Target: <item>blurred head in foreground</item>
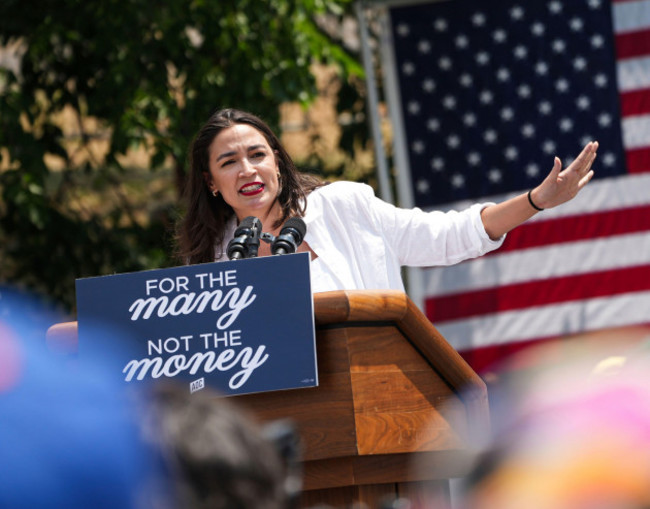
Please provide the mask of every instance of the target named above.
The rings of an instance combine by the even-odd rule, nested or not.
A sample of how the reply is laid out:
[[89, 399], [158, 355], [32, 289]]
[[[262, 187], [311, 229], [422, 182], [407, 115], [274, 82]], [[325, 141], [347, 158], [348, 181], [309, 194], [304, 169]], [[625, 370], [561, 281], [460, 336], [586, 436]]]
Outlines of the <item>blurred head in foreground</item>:
[[492, 398], [498, 410], [495, 426], [495, 437], [467, 480], [461, 506], [465, 509], [549, 509], [650, 509], [650, 365], [647, 354], [640, 350], [623, 359], [601, 358], [593, 351], [574, 360], [541, 372], [525, 381], [518, 379]]
[[208, 389], [190, 394], [185, 385], [168, 383], [157, 386], [153, 392], [152, 405], [146, 421], [147, 435], [154, 439], [164, 453], [174, 480], [174, 488], [178, 497], [178, 507], [189, 509], [286, 509], [292, 496], [291, 487], [287, 485], [287, 463], [282, 460], [282, 454], [274, 445], [279, 445], [278, 436], [268, 437], [265, 433], [269, 428], [261, 428], [250, 416], [229, 400]]
[[89, 358], [73, 367], [46, 349], [45, 331], [54, 321], [51, 313], [39, 309], [32, 298], [0, 288], [0, 507], [41, 508], [144, 508], [159, 507], [162, 496], [158, 458], [153, 449], [142, 440], [134, 395], [126, 393], [120, 380], [105, 371], [102, 360]]

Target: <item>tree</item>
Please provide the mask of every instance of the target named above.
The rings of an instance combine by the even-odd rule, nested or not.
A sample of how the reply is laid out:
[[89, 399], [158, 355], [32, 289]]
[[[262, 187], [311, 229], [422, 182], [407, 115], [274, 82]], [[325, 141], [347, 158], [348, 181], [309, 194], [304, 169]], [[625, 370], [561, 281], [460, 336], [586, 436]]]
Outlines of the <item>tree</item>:
[[[36, 289], [73, 308], [75, 278], [171, 266], [171, 226], [187, 168], [186, 155], [191, 138], [214, 108], [240, 106], [265, 118], [277, 128], [279, 104], [289, 100], [308, 104], [317, 92], [310, 67], [315, 59], [335, 65], [343, 77], [363, 74], [358, 61], [317, 25], [318, 16], [342, 17], [350, 8], [350, 0], [164, 0], [39, 0], [26, 7], [18, 0], [0, 2], [0, 46], [14, 45], [20, 48], [19, 68], [0, 70], [0, 265], [4, 281]], [[133, 153], [142, 156], [150, 173], [133, 172]], [[166, 176], [168, 185], [159, 185], [159, 176]]]

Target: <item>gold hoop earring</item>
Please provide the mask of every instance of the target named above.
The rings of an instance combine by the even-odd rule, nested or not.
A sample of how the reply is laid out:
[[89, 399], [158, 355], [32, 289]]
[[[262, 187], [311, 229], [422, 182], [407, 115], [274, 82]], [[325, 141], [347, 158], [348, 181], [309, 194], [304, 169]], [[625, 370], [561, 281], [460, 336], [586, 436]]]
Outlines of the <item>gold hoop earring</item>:
[[216, 198], [218, 196], [219, 192], [218, 190], [212, 190], [211, 192], [212, 196]]

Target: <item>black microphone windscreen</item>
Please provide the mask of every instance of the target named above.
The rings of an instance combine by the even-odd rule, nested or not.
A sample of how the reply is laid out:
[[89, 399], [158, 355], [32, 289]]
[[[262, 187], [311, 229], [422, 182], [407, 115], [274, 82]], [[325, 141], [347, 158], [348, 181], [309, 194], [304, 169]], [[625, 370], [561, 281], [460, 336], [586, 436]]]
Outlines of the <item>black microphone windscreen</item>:
[[292, 217], [285, 222], [283, 228], [292, 228], [298, 232], [300, 236], [298, 244], [300, 244], [306, 233], [306, 225], [302, 218], [296, 217]]

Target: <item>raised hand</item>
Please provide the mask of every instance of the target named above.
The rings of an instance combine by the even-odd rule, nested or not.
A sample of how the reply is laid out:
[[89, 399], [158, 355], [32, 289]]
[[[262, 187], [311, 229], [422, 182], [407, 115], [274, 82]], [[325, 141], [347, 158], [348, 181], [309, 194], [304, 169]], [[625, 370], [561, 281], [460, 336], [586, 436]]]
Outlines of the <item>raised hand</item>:
[[574, 161], [564, 169], [559, 158], [555, 156], [554, 165], [550, 173], [541, 184], [532, 191], [531, 198], [537, 207], [545, 209], [551, 208], [566, 202], [575, 197], [578, 193], [591, 179], [594, 173], [591, 167], [597, 155], [598, 142], [589, 142]]

